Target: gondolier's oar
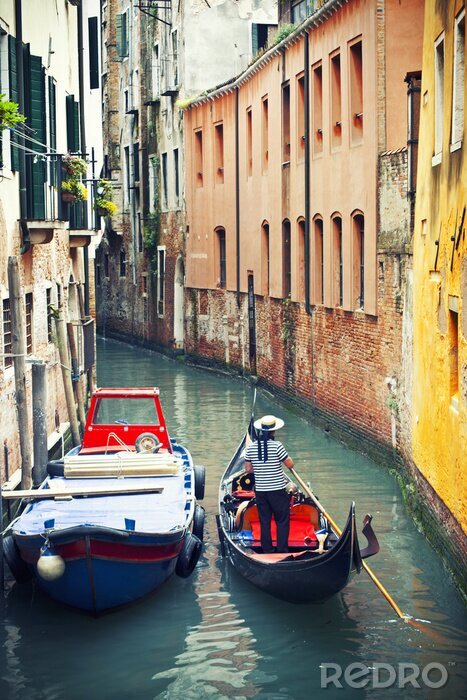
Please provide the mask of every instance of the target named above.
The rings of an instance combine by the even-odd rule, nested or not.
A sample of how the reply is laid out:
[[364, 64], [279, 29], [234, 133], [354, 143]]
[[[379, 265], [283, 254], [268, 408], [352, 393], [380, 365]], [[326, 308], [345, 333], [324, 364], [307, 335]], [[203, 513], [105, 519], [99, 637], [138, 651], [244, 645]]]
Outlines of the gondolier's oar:
[[[404, 614], [392, 597], [364, 560], [362, 562], [363, 567], [377, 587], [397, 614], [402, 619], [406, 621], [410, 621], [410, 616]], [[302, 489], [313, 501], [320, 511], [329, 522], [336, 533], [340, 536], [343, 533], [334, 521], [321, 505], [305, 482], [301, 478], [292, 467], [291, 472]]]

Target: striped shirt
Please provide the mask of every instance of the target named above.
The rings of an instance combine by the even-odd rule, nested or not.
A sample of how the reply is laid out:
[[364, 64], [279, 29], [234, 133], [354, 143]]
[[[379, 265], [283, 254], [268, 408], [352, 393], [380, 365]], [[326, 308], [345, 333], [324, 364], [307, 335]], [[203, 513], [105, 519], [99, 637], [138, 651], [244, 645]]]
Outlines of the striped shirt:
[[[274, 440], [268, 440], [267, 445], [268, 458], [266, 462], [258, 459], [258, 443], [254, 442], [249, 445], [245, 453], [245, 460], [250, 461], [254, 470], [256, 491], [271, 491], [284, 489], [287, 483], [281, 464], [289, 455], [281, 442]], [[261, 440], [261, 454], [264, 455], [264, 444]]]

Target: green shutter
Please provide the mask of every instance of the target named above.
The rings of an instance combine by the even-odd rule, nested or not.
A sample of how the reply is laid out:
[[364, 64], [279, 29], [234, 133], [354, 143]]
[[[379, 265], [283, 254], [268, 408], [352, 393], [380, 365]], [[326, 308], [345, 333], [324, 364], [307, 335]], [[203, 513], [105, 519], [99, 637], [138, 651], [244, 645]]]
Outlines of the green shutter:
[[128, 20], [128, 11], [117, 15], [116, 20], [116, 42], [117, 54], [118, 58], [123, 58], [129, 56], [129, 43]]
[[252, 23], [252, 55], [253, 57], [257, 54], [258, 50], [258, 24], [256, 23]]
[[128, 10], [124, 13], [123, 32], [123, 37], [122, 35], [123, 43], [124, 55], [125, 57], [129, 55], [129, 12]]
[[89, 17], [88, 22], [89, 57], [90, 85], [90, 89], [94, 89], [99, 87], [99, 65], [98, 42], [98, 17]]
[[74, 95], [66, 95], [66, 113], [67, 135], [67, 145], [68, 151], [75, 152], [74, 143]]
[[[49, 138], [50, 148], [53, 153], [56, 149], [57, 144], [56, 131], [56, 86], [53, 77], [49, 75], [48, 80], [48, 90], [49, 112]], [[49, 178], [52, 185], [56, 185], [56, 160], [51, 157], [49, 161], [50, 165], [50, 169]]]
[[[35, 132], [34, 139], [45, 145], [46, 139], [46, 112], [45, 89], [45, 71], [42, 65], [41, 57], [30, 55], [30, 126]], [[33, 158], [31, 170], [32, 178], [32, 219], [45, 219], [45, 197], [44, 184], [46, 180], [46, 168], [45, 160], [39, 160], [35, 163]], [[41, 146], [38, 144], [34, 144], [34, 150], [40, 152], [46, 152], [46, 146]]]
[[[18, 89], [17, 72], [16, 49], [16, 38], [10, 35], [8, 36], [9, 70], [9, 99], [14, 102], [18, 103]], [[11, 168], [14, 172], [19, 170], [19, 149], [14, 145], [16, 140], [14, 134], [11, 132]]]
[[116, 40], [117, 55], [120, 59], [123, 57], [122, 36], [122, 14], [117, 14], [116, 21]]
[[79, 102], [75, 101], [73, 107], [73, 117], [74, 139], [74, 150], [79, 153], [80, 147], [80, 142], [79, 119]]

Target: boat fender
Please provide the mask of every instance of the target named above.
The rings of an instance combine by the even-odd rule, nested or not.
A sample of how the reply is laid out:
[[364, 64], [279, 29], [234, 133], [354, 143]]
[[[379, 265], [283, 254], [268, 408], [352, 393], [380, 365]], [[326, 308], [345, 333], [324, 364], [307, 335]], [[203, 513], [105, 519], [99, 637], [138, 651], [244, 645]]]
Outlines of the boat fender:
[[47, 581], [53, 581], [63, 576], [65, 569], [65, 561], [61, 556], [57, 554], [54, 548], [50, 544], [46, 543], [41, 549], [40, 556], [37, 563], [37, 571], [41, 578]]
[[206, 469], [204, 465], [194, 465], [195, 494], [196, 500], [201, 500], [204, 498], [205, 488], [205, 479]]
[[21, 584], [29, 581], [32, 577], [32, 572], [26, 563], [22, 560], [19, 549], [12, 535], [3, 536], [3, 555], [16, 582]]
[[47, 463], [47, 475], [55, 477], [64, 477], [64, 462], [62, 458], [57, 460], [52, 460]]
[[184, 578], [188, 578], [192, 573], [198, 562], [201, 553], [202, 543], [196, 536], [189, 532], [186, 534], [182, 549], [179, 555], [175, 570], [178, 576]]
[[218, 534], [220, 545], [220, 549], [221, 557], [225, 557], [226, 555], [225, 537], [223, 531], [221, 523], [220, 515], [218, 513], [216, 516], [216, 521]]
[[203, 540], [204, 527], [205, 517], [205, 510], [201, 506], [197, 505], [195, 507], [193, 519], [192, 533], [202, 542]]

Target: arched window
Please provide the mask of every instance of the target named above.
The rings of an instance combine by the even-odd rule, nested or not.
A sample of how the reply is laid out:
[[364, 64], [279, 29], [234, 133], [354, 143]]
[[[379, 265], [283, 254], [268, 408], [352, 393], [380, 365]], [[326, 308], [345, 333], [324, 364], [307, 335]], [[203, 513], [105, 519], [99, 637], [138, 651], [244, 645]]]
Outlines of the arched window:
[[364, 308], [364, 217], [362, 213], [354, 213], [353, 217], [353, 300], [355, 304], [355, 308]]
[[289, 296], [291, 292], [291, 230], [290, 221], [287, 219], [283, 221], [282, 228], [282, 249], [283, 271], [283, 297], [285, 298]]
[[301, 301], [305, 299], [305, 220], [302, 218], [298, 220], [297, 232], [298, 254], [298, 280], [299, 284], [298, 295]]
[[343, 251], [342, 228], [342, 218], [339, 213], [332, 216], [332, 248], [333, 254], [332, 258], [333, 268], [333, 275], [332, 279], [333, 283], [332, 298], [332, 304], [342, 307], [343, 305]]
[[270, 253], [269, 230], [269, 222], [263, 221], [261, 228], [261, 286], [263, 295], [268, 296], [270, 292]]
[[226, 236], [224, 228], [217, 228], [216, 231], [217, 253], [216, 257], [217, 259], [218, 287], [225, 289], [226, 287]]
[[320, 215], [316, 215], [313, 222], [313, 242], [314, 246], [313, 265], [314, 289], [314, 302], [318, 304], [324, 304], [324, 251], [323, 228], [323, 220]]

